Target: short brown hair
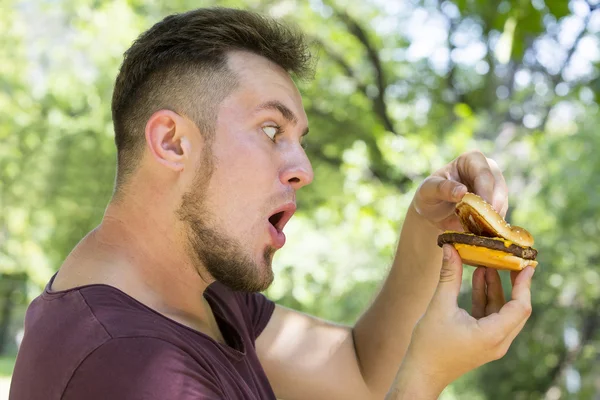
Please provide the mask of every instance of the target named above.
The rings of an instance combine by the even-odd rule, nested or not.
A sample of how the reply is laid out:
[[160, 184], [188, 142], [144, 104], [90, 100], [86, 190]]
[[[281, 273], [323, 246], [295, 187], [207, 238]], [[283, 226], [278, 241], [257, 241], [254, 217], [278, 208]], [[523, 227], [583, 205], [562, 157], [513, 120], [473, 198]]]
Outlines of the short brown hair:
[[161, 109], [167, 109], [184, 114], [193, 120], [205, 134], [212, 135], [216, 118], [217, 106], [237, 86], [237, 79], [227, 67], [227, 52], [235, 50], [245, 50], [264, 57], [277, 64], [293, 76], [306, 77], [312, 72], [311, 55], [305, 37], [291, 26], [255, 13], [243, 10], [215, 7], [198, 9], [168, 16], [140, 35], [126, 52], [115, 85], [112, 101], [112, 111], [118, 159], [117, 188], [135, 169], [143, 153], [145, 123], [152, 114]]

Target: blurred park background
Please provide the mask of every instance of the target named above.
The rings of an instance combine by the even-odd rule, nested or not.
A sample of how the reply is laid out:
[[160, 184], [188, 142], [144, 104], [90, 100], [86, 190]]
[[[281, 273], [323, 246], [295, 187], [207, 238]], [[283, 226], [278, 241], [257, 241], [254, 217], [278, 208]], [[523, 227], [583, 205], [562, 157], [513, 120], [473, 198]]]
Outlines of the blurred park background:
[[[600, 399], [600, 389], [600, 135], [599, 2], [590, 0], [335, 0], [157, 1], [135, 0], [2, 0], [0, 23], [0, 374], [7, 389], [27, 305], [40, 291], [76, 242], [99, 222], [112, 192], [115, 164], [110, 102], [114, 80], [124, 52], [138, 34], [169, 13], [210, 5], [243, 7], [295, 22], [314, 39], [319, 58], [315, 81], [300, 84], [311, 126], [308, 149], [317, 176], [313, 184], [299, 193], [299, 212], [286, 228], [289, 243], [275, 258], [276, 281], [266, 294], [279, 303], [343, 323], [352, 323], [375, 294], [390, 264], [404, 214], [418, 184], [431, 172], [468, 149], [479, 149], [502, 166], [510, 189], [509, 222], [526, 227], [535, 235], [540, 264], [533, 285], [533, 315], [505, 357], [463, 377], [445, 391], [442, 399]], [[461, 304], [469, 310], [471, 267], [466, 267]]]

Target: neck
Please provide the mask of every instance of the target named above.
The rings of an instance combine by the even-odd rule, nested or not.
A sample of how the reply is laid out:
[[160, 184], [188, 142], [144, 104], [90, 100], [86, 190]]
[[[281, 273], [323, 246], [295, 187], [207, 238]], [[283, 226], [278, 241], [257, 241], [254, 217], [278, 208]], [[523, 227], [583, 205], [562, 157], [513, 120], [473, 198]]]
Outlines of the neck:
[[[212, 313], [203, 298], [203, 292], [213, 280], [201, 278], [207, 276], [204, 267], [193, 260], [188, 251], [181, 223], [173, 213], [166, 213], [162, 210], [153, 210], [151, 206], [132, 199], [122, 199], [109, 205], [101, 224], [83, 239], [65, 261], [53, 285], [53, 290], [59, 290], [90, 283], [104, 283], [118, 288], [156, 311], [191, 327], [204, 331], [208, 329], [204, 324], [212, 320]], [[153, 198], [150, 196], [141, 196], [138, 198]]]

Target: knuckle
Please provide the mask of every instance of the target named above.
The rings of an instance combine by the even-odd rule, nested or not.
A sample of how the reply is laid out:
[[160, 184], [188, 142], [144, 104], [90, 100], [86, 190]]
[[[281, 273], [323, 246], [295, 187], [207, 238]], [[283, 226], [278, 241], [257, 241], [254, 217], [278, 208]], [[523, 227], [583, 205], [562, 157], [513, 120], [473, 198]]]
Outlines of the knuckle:
[[502, 358], [507, 354], [508, 350], [508, 346], [507, 346], [504, 345], [500, 346], [495, 350], [493, 355], [495, 360], [498, 360]]
[[492, 170], [486, 169], [482, 169], [479, 173], [475, 179], [480, 183], [484, 183], [492, 185], [494, 184], [496, 180], [495, 177], [491, 171]]
[[504, 340], [504, 334], [500, 331], [493, 331], [495, 332], [489, 334], [488, 338], [487, 343], [489, 347], [497, 350], [501, 345]]
[[485, 157], [481, 151], [476, 149], [472, 150], [470, 150], [463, 153], [458, 157], [457, 162], [461, 164], [465, 164], [466, 163], [473, 158], [481, 157]]
[[485, 157], [483, 152], [481, 150], [477, 149], [473, 149], [466, 152], [465, 155], [475, 155], [479, 156], [480, 155]]
[[439, 192], [443, 191], [444, 187], [448, 185], [449, 183], [449, 181], [445, 179], [439, 179], [436, 184], [436, 188]]
[[480, 179], [484, 179], [488, 181], [495, 181], [495, 177], [491, 169], [487, 168], [482, 168], [478, 177]]
[[498, 168], [499, 166], [497, 162], [494, 159], [486, 157], [486, 159], [491, 168]]
[[440, 282], [445, 282], [452, 281], [455, 275], [455, 273], [451, 270], [446, 268], [442, 268], [440, 271]]
[[519, 315], [523, 318], [527, 318], [531, 315], [532, 311], [532, 307], [530, 303], [527, 302], [527, 303], [520, 301], [515, 303], [513, 307], [515, 307], [515, 315]]

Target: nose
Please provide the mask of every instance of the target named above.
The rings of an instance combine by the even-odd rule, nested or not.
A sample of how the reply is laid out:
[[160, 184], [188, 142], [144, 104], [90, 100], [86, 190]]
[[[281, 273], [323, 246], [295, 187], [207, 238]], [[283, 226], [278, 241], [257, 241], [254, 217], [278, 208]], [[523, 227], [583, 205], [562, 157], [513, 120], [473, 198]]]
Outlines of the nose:
[[292, 154], [288, 154], [285, 165], [280, 175], [281, 182], [285, 185], [290, 185], [295, 191], [311, 183], [314, 177], [312, 166], [303, 148], [298, 145], [298, 149], [294, 150]]

